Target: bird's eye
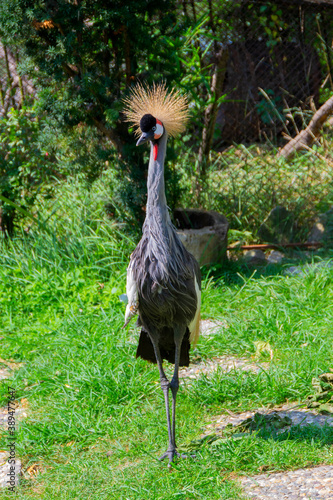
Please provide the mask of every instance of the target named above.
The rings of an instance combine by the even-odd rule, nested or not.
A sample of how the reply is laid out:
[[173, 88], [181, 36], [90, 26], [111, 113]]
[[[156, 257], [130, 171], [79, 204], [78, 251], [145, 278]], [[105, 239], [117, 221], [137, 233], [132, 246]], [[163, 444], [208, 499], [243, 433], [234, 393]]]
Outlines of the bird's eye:
[[151, 128], [153, 129], [151, 130], [155, 132], [157, 127], [155, 126], [154, 126]]

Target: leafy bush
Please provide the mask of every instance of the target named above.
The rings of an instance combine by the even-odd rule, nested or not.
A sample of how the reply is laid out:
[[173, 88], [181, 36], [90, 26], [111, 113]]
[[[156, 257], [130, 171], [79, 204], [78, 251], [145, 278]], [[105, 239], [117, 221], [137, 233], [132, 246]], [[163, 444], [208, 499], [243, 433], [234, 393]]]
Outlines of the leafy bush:
[[1, 228], [8, 236], [13, 233], [15, 219], [26, 210], [33, 205], [37, 195], [41, 190], [47, 189], [47, 180], [53, 169], [53, 160], [46, 149], [41, 148], [39, 142], [40, 121], [31, 109], [24, 108], [20, 110], [11, 109], [7, 117], [0, 120], [0, 193], [2, 197], [1, 202]]

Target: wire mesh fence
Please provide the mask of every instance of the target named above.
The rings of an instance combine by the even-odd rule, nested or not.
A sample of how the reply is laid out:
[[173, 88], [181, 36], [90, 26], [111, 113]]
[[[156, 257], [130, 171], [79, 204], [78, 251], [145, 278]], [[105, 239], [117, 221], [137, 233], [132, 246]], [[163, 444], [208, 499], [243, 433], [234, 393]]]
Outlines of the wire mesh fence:
[[[325, 132], [303, 156], [290, 164], [277, 162], [274, 157], [275, 147], [280, 147], [306, 127], [317, 109], [333, 94], [332, 74], [333, 1], [299, 0], [225, 2], [207, 0], [207, 2], [183, 1], [184, 14], [199, 22], [199, 15], [206, 13], [210, 36], [216, 40], [213, 56], [207, 52], [204, 57], [223, 74], [212, 149], [222, 154], [212, 157], [208, 178], [209, 193], [206, 200], [206, 205], [220, 211], [228, 217], [231, 228], [251, 231], [252, 236], [257, 236], [260, 226], [275, 207], [284, 206], [290, 211], [295, 222], [293, 237], [298, 241], [306, 241], [319, 214], [328, 212], [333, 200], [332, 126], [328, 120]], [[217, 54], [224, 50], [224, 66], [219, 65]], [[200, 41], [204, 52], [208, 40]]]
[[270, 2], [255, 1], [242, 3], [233, 15], [238, 17], [227, 43], [229, 55], [223, 88], [225, 100], [220, 106], [217, 122], [220, 131], [219, 144], [268, 140], [276, 142], [283, 132], [294, 136], [307, 122], [313, 111], [333, 88], [332, 73], [333, 4], [329, 2], [312, 3], [308, 1], [298, 2], [292, 1]]
[[[226, 154], [215, 162], [209, 174], [215, 192], [207, 201], [207, 205], [223, 212], [231, 218], [234, 227], [255, 229], [272, 207], [282, 204], [295, 211], [297, 217], [302, 220], [314, 218], [317, 212], [327, 210], [332, 203], [333, 171], [331, 156], [331, 139], [329, 135], [321, 139], [321, 149], [313, 148], [311, 158], [301, 163], [297, 163], [282, 172], [274, 165], [270, 164], [266, 149], [267, 143], [280, 146], [285, 143], [286, 138], [294, 136], [308, 123], [315, 110], [332, 94], [333, 88], [333, 1], [323, 0], [245, 0], [241, 1], [217, 0], [182, 0], [178, 5], [179, 20], [186, 25], [203, 26], [204, 30], [190, 40], [201, 56], [200, 67], [207, 78], [201, 88], [203, 103], [207, 90], [208, 75], [212, 78], [210, 82], [212, 89], [214, 84], [214, 66], [218, 68], [220, 95], [211, 147]], [[34, 83], [19, 71], [20, 56], [18, 51], [0, 43], [0, 117], [5, 115], [11, 107], [20, 108], [27, 96], [33, 96], [35, 92]], [[246, 150], [232, 146], [241, 143], [250, 148]], [[228, 148], [232, 148], [233, 161], [229, 158]], [[257, 153], [253, 148], [253, 143], [258, 143]]]
[[[228, 54], [224, 59], [225, 68], [220, 68], [224, 74], [222, 86], [223, 99], [219, 107], [215, 132], [215, 147], [233, 143], [271, 140], [277, 141], [283, 132], [294, 135], [328, 93], [333, 90], [333, 60], [332, 51], [333, 29], [333, 0], [273, 0], [266, 2], [261, 0], [234, 2], [223, 0], [208, 0], [202, 1], [182, 0], [179, 15], [195, 24], [205, 18], [204, 25], [208, 35], [205, 41], [203, 36], [196, 43], [201, 43], [203, 53], [210, 37], [214, 39], [214, 43], [203, 59], [202, 64], [209, 66], [222, 48]], [[22, 106], [25, 97], [34, 94], [34, 83], [18, 70], [19, 60], [18, 50], [5, 45], [0, 41], [0, 116], [5, 115], [9, 108]]]

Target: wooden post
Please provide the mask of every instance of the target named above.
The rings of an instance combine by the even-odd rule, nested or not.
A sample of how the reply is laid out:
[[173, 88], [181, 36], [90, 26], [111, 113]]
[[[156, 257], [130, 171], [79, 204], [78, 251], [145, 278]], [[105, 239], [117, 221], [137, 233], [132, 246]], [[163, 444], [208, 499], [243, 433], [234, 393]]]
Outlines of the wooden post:
[[214, 70], [211, 81], [211, 85], [209, 97], [210, 102], [206, 108], [204, 116], [204, 124], [201, 142], [199, 150], [197, 170], [198, 172], [196, 189], [198, 197], [200, 198], [201, 185], [206, 175], [207, 170], [207, 166], [209, 162], [209, 155], [212, 145], [218, 109], [218, 101], [222, 94], [223, 85], [225, 77], [228, 58], [228, 52], [227, 48], [221, 48], [219, 52], [216, 55], [216, 60]]

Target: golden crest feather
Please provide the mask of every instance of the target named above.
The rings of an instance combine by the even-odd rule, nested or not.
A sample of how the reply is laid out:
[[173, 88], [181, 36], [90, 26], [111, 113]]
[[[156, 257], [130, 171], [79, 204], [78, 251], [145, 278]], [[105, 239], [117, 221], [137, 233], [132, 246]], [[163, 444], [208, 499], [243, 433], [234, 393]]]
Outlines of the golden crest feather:
[[135, 128], [135, 135], [141, 136], [140, 121], [143, 115], [150, 114], [162, 122], [167, 134], [174, 137], [179, 133], [184, 131], [186, 122], [188, 118], [188, 105], [186, 97], [182, 95], [179, 91], [173, 88], [169, 92], [165, 83], [155, 84], [155, 82], [151, 88], [138, 82], [133, 88], [129, 97], [124, 99], [125, 106], [124, 110], [125, 120], [133, 124]]

